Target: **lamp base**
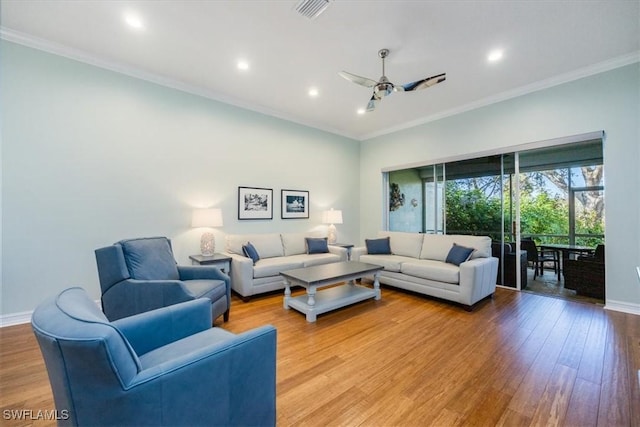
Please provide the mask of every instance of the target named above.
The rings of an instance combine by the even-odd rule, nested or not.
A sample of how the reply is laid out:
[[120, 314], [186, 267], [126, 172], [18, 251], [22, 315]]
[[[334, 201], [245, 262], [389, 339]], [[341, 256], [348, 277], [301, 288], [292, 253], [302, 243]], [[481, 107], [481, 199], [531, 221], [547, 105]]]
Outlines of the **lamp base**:
[[210, 232], [206, 232], [202, 234], [201, 239], [200, 245], [201, 255], [206, 256], [212, 256], [215, 251], [215, 241], [214, 234]]
[[337, 231], [335, 225], [331, 224], [328, 228], [328, 241], [327, 239], [328, 244], [333, 244], [337, 242]]

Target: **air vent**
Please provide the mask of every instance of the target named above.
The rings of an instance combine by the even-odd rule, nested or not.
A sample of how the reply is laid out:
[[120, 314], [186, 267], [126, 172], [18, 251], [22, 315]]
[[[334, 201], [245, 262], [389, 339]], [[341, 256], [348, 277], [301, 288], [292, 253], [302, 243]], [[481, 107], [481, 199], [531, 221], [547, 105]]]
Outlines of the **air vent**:
[[327, 8], [329, 4], [329, 0], [301, 0], [295, 8], [298, 13], [312, 20], [316, 18]]

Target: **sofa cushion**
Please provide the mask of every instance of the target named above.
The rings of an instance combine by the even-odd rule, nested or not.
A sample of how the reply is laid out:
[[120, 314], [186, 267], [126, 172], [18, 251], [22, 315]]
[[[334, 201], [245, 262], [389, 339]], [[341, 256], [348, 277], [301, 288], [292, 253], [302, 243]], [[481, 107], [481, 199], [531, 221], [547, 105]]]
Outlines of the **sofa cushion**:
[[139, 280], [179, 280], [179, 275], [176, 262], [174, 258], [169, 240], [163, 237], [155, 238], [144, 238], [125, 240], [120, 241], [127, 266], [131, 278]]
[[455, 284], [459, 283], [459, 267], [449, 263], [431, 260], [412, 260], [401, 264], [401, 273], [430, 280]]
[[491, 239], [487, 236], [450, 235], [443, 235], [425, 234], [419, 259], [428, 259], [442, 261], [446, 261], [447, 256], [454, 243], [475, 249], [470, 259], [491, 257]]
[[324, 253], [322, 254], [305, 255], [305, 257], [303, 260], [303, 266], [306, 267], [317, 265], [327, 264], [335, 262], [340, 262], [342, 258], [338, 255], [330, 253]]
[[419, 258], [445, 262], [447, 256], [454, 242], [449, 236], [445, 235], [425, 234], [424, 239]]
[[398, 232], [384, 231], [379, 233], [379, 237], [390, 237], [390, 242], [391, 252], [395, 255], [406, 256], [408, 257], [419, 258], [423, 241], [423, 234], [416, 233]]
[[275, 257], [263, 259], [257, 262], [253, 269], [253, 278], [260, 278], [273, 276], [277, 276], [282, 271], [300, 268], [304, 266], [302, 258], [302, 254], [290, 257]]
[[308, 237], [304, 239], [306, 240], [307, 252], [309, 254], [315, 254], [328, 253], [329, 251], [328, 249], [327, 238], [312, 238]]
[[385, 271], [400, 272], [402, 263], [410, 261], [415, 260], [414, 258], [395, 255], [370, 255], [366, 254], [360, 256], [359, 261], [361, 262], [379, 265], [384, 267]]
[[372, 255], [377, 254], [375, 255], [382, 254], [391, 254], [390, 239], [387, 235], [387, 237], [376, 239], [365, 239], [365, 244], [367, 249], [367, 253]]
[[453, 264], [457, 266], [470, 259], [471, 255], [475, 249], [473, 248], [469, 248], [464, 246], [458, 245], [454, 243], [449, 252], [445, 261], [445, 262]]
[[252, 259], [254, 266], [257, 261], [259, 261], [260, 257], [256, 249], [251, 243], [252, 242], [247, 242], [247, 244], [243, 245], [242, 248], [244, 256]]
[[282, 233], [281, 236], [282, 243], [283, 245], [284, 255], [287, 256], [302, 254], [306, 254], [306, 243], [305, 239], [308, 237], [312, 237], [316, 238], [323, 237], [321, 233], [317, 232], [310, 232], [308, 233]]

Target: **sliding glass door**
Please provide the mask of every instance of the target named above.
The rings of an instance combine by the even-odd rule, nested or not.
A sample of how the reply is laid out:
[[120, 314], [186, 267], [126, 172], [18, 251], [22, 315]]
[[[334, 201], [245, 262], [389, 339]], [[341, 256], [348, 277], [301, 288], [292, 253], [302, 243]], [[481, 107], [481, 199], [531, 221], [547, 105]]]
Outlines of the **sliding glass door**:
[[493, 243], [493, 253], [500, 261], [497, 284], [519, 289], [527, 286], [528, 281], [539, 279], [531, 264], [531, 259], [520, 245], [520, 238], [533, 240], [537, 245], [550, 244], [565, 244], [593, 246], [604, 241], [604, 183], [601, 139], [523, 150], [516, 152], [451, 161], [389, 172], [387, 176], [389, 189], [388, 230], [440, 234], [490, 235]]

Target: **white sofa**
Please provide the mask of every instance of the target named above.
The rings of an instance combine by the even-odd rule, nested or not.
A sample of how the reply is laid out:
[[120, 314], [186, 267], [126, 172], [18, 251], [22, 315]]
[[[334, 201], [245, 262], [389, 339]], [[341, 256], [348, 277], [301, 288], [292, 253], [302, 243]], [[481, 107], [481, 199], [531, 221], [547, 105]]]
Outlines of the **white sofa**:
[[[384, 266], [384, 270], [380, 272], [379, 281], [384, 284], [455, 302], [464, 305], [469, 311], [475, 303], [493, 294], [495, 290], [498, 264], [498, 259], [492, 256], [490, 238], [485, 236], [445, 235], [424, 234], [386, 231], [378, 233], [378, 238], [390, 237], [391, 254], [367, 254], [367, 247], [357, 247], [352, 249], [352, 260], [376, 264]], [[468, 260], [458, 265], [445, 262], [453, 243], [475, 249]]]
[[[347, 261], [347, 249], [328, 245], [328, 253], [307, 254], [305, 237], [321, 237], [312, 233], [271, 233], [269, 234], [243, 234], [226, 236], [226, 245], [224, 254], [232, 258], [230, 276], [232, 289], [242, 296], [245, 302], [253, 295], [286, 288], [285, 287], [284, 279], [278, 274], [282, 271], [310, 266], [343, 261]], [[242, 248], [249, 241], [256, 249], [260, 258], [254, 265], [252, 259], [244, 256]]]

